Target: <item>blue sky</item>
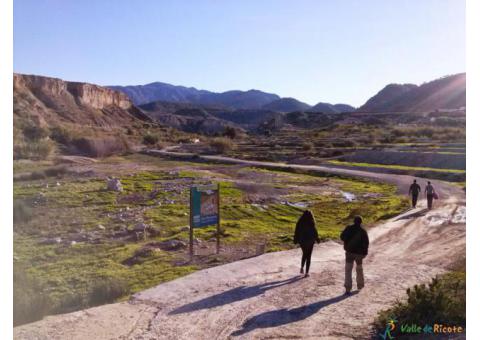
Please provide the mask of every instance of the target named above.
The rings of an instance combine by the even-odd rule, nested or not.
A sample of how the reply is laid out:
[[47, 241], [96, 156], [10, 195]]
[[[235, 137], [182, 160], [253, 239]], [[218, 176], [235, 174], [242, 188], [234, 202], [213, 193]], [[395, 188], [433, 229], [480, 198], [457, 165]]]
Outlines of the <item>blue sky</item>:
[[106, 85], [134, 85], [158, 81], [216, 91], [258, 89], [288, 97], [293, 97], [311, 104], [319, 102], [346, 103], [359, 106], [388, 83], [420, 83], [446, 75], [465, 71], [465, 3], [461, 0], [245, 0], [186, 0], [182, 1], [142, 0], [138, 1], [120, 0], [14, 0], [14, 72], [36, 74]]

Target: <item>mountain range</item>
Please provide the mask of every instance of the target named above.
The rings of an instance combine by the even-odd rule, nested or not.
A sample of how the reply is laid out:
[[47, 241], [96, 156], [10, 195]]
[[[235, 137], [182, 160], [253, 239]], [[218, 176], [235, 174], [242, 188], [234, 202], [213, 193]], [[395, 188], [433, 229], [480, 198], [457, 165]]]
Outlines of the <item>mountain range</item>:
[[253, 89], [246, 91], [235, 90], [218, 93], [205, 90], [199, 90], [193, 87], [178, 86], [160, 82], [155, 82], [146, 85], [114, 86], [107, 86], [111, 89], [125, 93], [131, 99], [134, 104], [139, 105], [147, 104], [153, 102], [159, 102], [186, 103], [198, 105], [205, 107], [227, 110], [253, 110], [258, 109], [279, 112], [289, 112], [296, 111], [317, 110], [322, 109], [329, 113], [338, 112], [351, 112], [356, 109], [350, 105], [342, 104], [337, 104], [319, 103], [313, 107], [294, 98], [282, 98], [278, 95]]
[[395, 114], [457, 109], [465, 107], [466, 75], [462, 73], [437, 79], [419, 86], [412, 84], [389, 84], [370, 99], [355, 112], [351, 106], [344, 104], [319, 103], [313, 107], [294, 98], [281, 98], [277, 95], [256, 90], [217, 93], [161, 83], [154, 83], [143, 86], [121, 87], [104, 87], [92, 84], [66, 81], [54, 78], [32, 75], [14, 74], [14, 130], [19, 131], [33, 124], [49, 128], [67, 126], [74, 131], [97, 131], [100, 135], [107, 131], [111, 134], [121, 134], [127, 131], [141, 137], [145, 122], [155, 122], [184, 131], [211, 134], [222, 133], [228, 127], [254, 131], [260, 128], [273, 126], [278, 127], [284, 124], [305, 128], [317, 126], [330, 121], [357, 114], [382, 112]]

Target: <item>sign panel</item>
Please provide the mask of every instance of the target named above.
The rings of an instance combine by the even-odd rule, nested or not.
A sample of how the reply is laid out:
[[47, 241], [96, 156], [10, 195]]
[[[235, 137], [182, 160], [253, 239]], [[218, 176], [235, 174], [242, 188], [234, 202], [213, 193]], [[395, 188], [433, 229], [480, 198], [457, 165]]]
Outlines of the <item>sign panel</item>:
[[219, 220], [219, 214], [218, 210], [219, 206], [219, 193], [218, 186], [214, 185], [210, 185], [208, 186], [201, 186], [191, 187], [191, 205], [190, 210], [192, 227], [195, 228], [218, 224]]

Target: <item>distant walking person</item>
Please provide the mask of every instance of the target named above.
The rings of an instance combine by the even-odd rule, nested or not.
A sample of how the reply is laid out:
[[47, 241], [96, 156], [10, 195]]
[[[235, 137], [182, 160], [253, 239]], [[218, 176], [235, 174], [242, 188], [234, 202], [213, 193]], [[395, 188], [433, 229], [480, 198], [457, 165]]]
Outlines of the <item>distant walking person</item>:
[[369, 239], [367, 232], [361, 227], [362, 219], [359, 215], [354, 218], [354, 224], [346, 227], [341, 234], [340, 238], [344, 243], [344, 248], [346, 257], [345, 272], [345, 287], [347, 295], [351, 293], [352, 285], [352, 273], [354, 262], [356, 263], [356, 275], [357, 289], [360, 290], [364, 287], [364, 278], [362, 262], [368, 253]]
[[432, 209], [433, 201], [433, 200], [436, 195], [436, 193], [434, 187], [432, 186], [430, 181], [428, 181], [428, 183], [426, 187], [425, 188], [425, 192], [427, 197], [427, 201], [428, 209], [430, 210]]
[[421, 187], [417, 184], [416, 180], [414, 180], [409, 189], [409, 195], [411, 195], [412, 199], [412, 207], [415, 208], [417, 203], [419, 193], [421, 192]]
[[317, 230], [315, 224], [315, 220], [313, 215], [310, 210], [306, 210], [299, 219], [296, 225], [294, 236], [294, 244], [300, 244], [302, 251], [301, 267], [300, 272], [302, 275], [304, 272], [304, 267], [306, 263], [305, 277], [309, 277], [309, 271], [311, 260], [312, 253], [315, 242], [319, 243], [320, 241]]

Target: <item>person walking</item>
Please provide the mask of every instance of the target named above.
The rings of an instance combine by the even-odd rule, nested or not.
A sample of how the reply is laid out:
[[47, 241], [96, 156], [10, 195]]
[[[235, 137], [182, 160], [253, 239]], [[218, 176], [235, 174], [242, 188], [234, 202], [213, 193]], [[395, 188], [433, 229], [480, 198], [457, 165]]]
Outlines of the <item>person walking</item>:
[[309, 277], [309, 272], [311, 260], [314, 244], [315, 242], [319, 243], [320, 241], [316, 227], [314, 218], [313, 214], [310, 210], [306, 210], [299, 219], [296, 225], [294, 236], [293, 244], [299, 244], [302, 250], [302, 254], [300, 274], [304, 274], [304, 267], [306, 264], [305, 273], [305, 277]]
[[354, 261], [356, 265], [356, 275], [357, 289], [360, 290], [364, 288], [364, 276], [362, 262], [364, 258], [368, 255], [369, 239], [367, 232], [362, 226], [362, 219], [359, 215], [354, 218], [354, 224], [346, 227], [341, 234], [340, 237], [344, 243], [344, 247], [346, 259], [345, 268], [345, 283], [346, 295], [351, 294], [352, 284], [352, 273]]
[[419, 194], [421, 192], [421, 188], [417, 183], [415, 178], [409, 189], [409, 195], [411, 195], [412, 199], [412, 207], [415, 208], [416, 208], [416, 206]]
[[430, 181], [428, 181], [428, 183], [426, 187], [425, 188], [425, 193], [427, 197], [427, 205], [429, 210], [431, 210], [433, 205], [433, 199], [436, 194], [435, 190]]

